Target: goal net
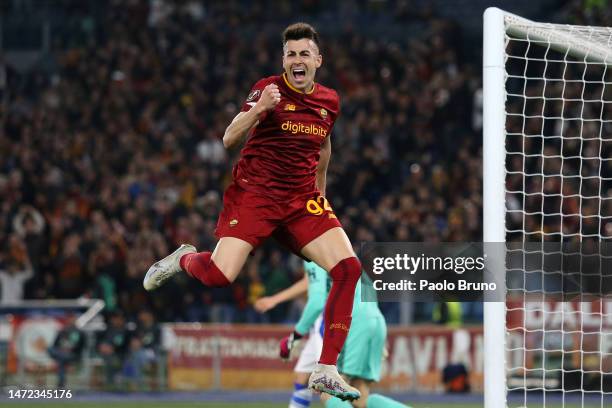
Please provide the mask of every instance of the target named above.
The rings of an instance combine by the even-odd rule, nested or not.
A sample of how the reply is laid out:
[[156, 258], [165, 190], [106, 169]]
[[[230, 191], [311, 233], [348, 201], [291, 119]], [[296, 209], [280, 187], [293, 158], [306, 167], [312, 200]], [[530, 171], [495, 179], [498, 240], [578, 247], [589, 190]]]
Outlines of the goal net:
[[504, 242], [507, 297], [505, 304], [486, 304], [485, 310], [485, 379], [486, 407], [511, 407], [612, 406], [612, 301], [610, 288], [612, 232], [612, 28], [536, 23], [496, 9], [485, 12], [484, 49], [484, 218], [485, 242]]

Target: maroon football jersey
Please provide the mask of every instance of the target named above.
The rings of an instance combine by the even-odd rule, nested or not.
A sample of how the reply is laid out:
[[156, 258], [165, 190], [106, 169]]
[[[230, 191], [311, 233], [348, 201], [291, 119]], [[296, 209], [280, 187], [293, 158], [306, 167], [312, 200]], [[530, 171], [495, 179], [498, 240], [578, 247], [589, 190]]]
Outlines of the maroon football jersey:
[[264, 88], [271, 83], [277, 84], [281, 95], [280, 103], [272, 110], [263, 115], [258, 125], [252, 130], [242, 151], [240, 159], [234, 168], [233, 174], [235, 183], [246, 190], [279, 197], [311, 194], [316, 191], [315, 182], [316, 169], [321, 146], [326, 137], [330, 137], [332, 128], [339, 112], [339, 97], [335, 91], [316, 83], [312, 91], [306, 94], [292, 86], [283, 74], [262, 79], [255, 84], [242, 108], [244, 112], [252, 108], [259, 99]]

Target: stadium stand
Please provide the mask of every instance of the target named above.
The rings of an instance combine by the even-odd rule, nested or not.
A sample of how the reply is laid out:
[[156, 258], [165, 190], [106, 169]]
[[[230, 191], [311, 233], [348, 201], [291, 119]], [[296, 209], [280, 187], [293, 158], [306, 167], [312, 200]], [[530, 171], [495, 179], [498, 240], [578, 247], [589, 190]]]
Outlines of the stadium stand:
[[[189, 241], [200, 247], [210, 247], [221, 196], [237, 151], [225, 152], [219, 138], [255, 79], [280, 70], [279, 37], [274, 25], [295, 12], [292, 5], [271, 20], [271, 26], [250, 37], [262, 12], [258, 7], [238, 9], [232, 3], [203, 6], [193, 1], [179, 6], [149, 7], [147, 2], [112, 3], [109, 7], [66, 1], [54, 10], [55, 18], [72, 22], [52, 36], [50, 54], [30, 71], [8, 70], [8, 108], [0, 164], [0, 228], [2, 247], [14, 252], [14, 219], [25, 210], [43, 214], [45, 226], [21, 235], [36, 270], [26, 295], [32, 299], [95, 297], [106, 299], [108, 312], [120, 309], [130, 318], [149, 306], [162, 321], [246, 321], [254, 282], [265, 285], [266, 294], [290, 283], [294, 275], [278, 271], [296, 269], [285, 254], [278, 256], [267, 248], [237, 283], [227, 290], [192, 290], [185, 279], [172, 284], [163, 298], [150, 298], [140, 287], [145, 267], [180, 242]], [[478, 122], [473, 120], [473, 95], [480, 86], [476, 70], [461, 58], [461, 31], [455, 23], [429, 15], [430, 23], [414, 36], [375, 37], [347, 23], [336, 35], [323, 35], [325, 64], [318, 81], [340, 90], [343, 112], [334, 129], [334, 152], [328, 176], [329, 196], [354, 243], [364, 240], [467, 241], [480, 239], [480, 150]], [[418, 14], [407, 15], [399, 2], [395, 14], [386, 15], [373, 8], [354, 16], [355, 23], [367, 17], [379, 23], [391, 18], [396, 24], [416, 19]], [[316, 2], [301, 12], [304, 17], [326, 19]], [[40, 223], [32, 214], [20, 222], [30, 224]], [[275, 321], [285, 321], [285, 313], [270, 317]]]
[[[293, 306], [263, 318], [252, 311], [252, 301], [262, 294], [271, 293], [299, 278], [298, 260], [267, 247], [253, 257], [239, 279], [230, 288], [209, 290], [179, 278], [163, 289], [164, 296], [150, 297], [142, 288], [142, 275], [149, 265], [183, 241], [208, 248], [214, 244], [213, 233], [222, 195], [238, 152], [224, 150], [220, 137], [256, 79], [280, 71], [279, 28], [298, 16], [321, 27], [324, 64], [317, 80], [339, 90], [343, 108], [333, 133], [333, 155], [328, 174], [328, 196], [352, 241], [481, 241], [481, 137], [479, 56], [466, 44], [477, 35], [458, 25], [451, 9], [420, 1], [415, 8], [404, 1], [305, 2], [299, 5], [288, 2], [216, 2], [114, 1], [108, 2], [57, 0], [44, 2], [26, 1], [2, 2], [2, 13], [9, 17], [3, 27], [5, 80], [2, 88], [0, 158], [0, 269], [30, 259], [35, 275], [25, 287], [26, 299], [94, 297], [104, 299], [109, 316], [119, 311], [133, 322], [142, 310], [151, 310], [159, 321], [284, 322], [297, 315]], [[577, 24], [611, 24], [610, 11], [596, 2], [586, 9], [578, 0], [561, 2], [560, 12], [574, 15]], [[399, 322], [398, 304], [380, 305], [390, 323]], [[431, 320], [431, 304], [414, 307], [416, 320]], [[464, 310], [464, 320], [479, 320], [482, 310], [472, 305]], [[516, 7], [535, 7], [524, 0]], [[273, 5], [276, 13], [265, 11]]]

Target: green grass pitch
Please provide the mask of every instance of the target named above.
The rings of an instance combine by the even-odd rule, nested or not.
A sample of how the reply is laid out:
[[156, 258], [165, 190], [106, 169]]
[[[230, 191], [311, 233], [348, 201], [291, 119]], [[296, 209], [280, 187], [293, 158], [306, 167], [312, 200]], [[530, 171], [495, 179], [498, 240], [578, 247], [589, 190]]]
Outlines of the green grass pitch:
[[[123, 403], [117, 402], [95, 403], [75, 401], [73, 402], [59, 402], [55, 403], [35, 402], [30, 403], [26, 402], [17, 402], [9, 405], [22, 408], [39, 408], [43, 407], [64, 408], [76, 407], [83, 408], [139, 408], [143, 407], [150, 408], [247, 408], [287, 408], [287, 403], [274, 404], [268, 403], [217, 403], [213, 402], [209, 403], [201, 402], [162, 402], [158, 403], [148, 402], [135, 402]], [[482, 408], [478, 405], [438, 404], [419, 404], [410, 406], [414, 408]], [[311, 408], [324, 408], [320, 403], [311, 404]]]
[[[100, 403], [76, 401], [50, 402], [45, 402], [41, 401], [35, 402], [30, 402], [21, 401], [14, 403], [5, 404], [23, 408], [39, 408], [43, 407], [64, 408], [74, 407], [85, 408], [138, 408], [142, 407], [151, 408], [252, 408], [287, 408], [287, 403], [274, 404], [266, 403], [238, 403], [174, 402], [127, 402], [123, 403], [119, 402], [112, 402]], [[421, 403], [414, 405], [409, 405], [414, 408], [481, 408], [481, 404], [434, 404]], [[310, 406], [313, 408], [321, 408], [323, 407], [320, 403], [316, 403]], [[565, 408], [579, 408], [579, 405], [565, 405]], [[561, 407], [561, 404], [553, 406], [546, 406], [552, 408]], [[590, 407], [585, 405], [585, 408]]]

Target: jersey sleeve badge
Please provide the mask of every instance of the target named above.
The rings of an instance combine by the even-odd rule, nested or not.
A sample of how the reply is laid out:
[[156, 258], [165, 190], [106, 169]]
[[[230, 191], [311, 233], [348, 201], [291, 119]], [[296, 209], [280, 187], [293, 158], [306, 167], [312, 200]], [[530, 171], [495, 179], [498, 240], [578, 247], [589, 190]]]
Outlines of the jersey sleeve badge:
[[246, 101], [249, 102], [251, 102], [257, 100], [261, 93], [261, 91], [259, 90], [253, 90], [248, 96]]

